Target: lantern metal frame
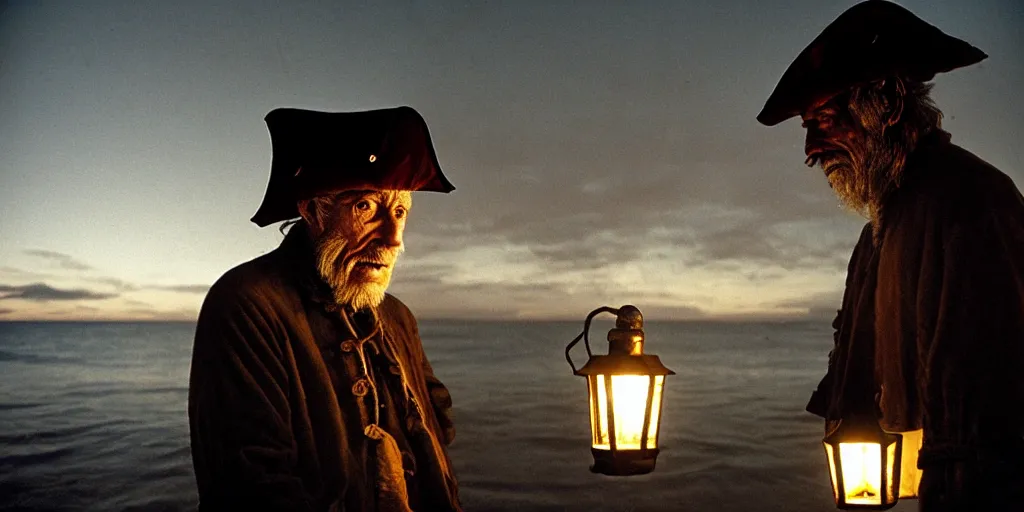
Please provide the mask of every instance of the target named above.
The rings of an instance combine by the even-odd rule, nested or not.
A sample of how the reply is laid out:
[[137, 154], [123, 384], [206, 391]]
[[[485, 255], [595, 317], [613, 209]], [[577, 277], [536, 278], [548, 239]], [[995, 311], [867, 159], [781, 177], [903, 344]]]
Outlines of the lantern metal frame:
[[[830, 472], [831, 483], [837, 508], [847, 510], [888, 510], [898, 503], [900, 491], [901, 468], [903, 440], [901, 435], [884, 431], [877, 422], [869, 419], [850, 419], [840, 421], [839, 425], [826, 435], [822, 440], [827, 466]], [[878, 445], [880, 462], [879, 487], [879, 504], [848, 503], [843, 472], [841, 443], [869, 443]], [[894, 452], [890, 454], [887, 448], [894, 444]], [[890, 457], [892, 466], [890, 475], [889, 468]]]
[[[619, 308], [603, 307], [594, 310], [586, 317], [583, 330], [565, 349], [565, 358], [575, 374], [586, 378], [591, 415], [590, 423], [592, 437], [591, 450], [595, 464], [589, 469], [595, 473], [617, 476], [635, 475], [649, 473], [655, 469], [656, 460], [660, 450], [657, 443], [661, 430], [662, 411], [664, 399], [664, 377], [676, 373], [663, 365], [658, 356], [643, 354], [643, 347], [645, 340], [642, 315], [637, 307], [626, 305]], [[639, 449], [621, 448], [617, 443], [612, 376], [620, 375], [643, 376], [649, 377]], [[608, 332], [609, 351], [607, 355], [594, 355], [590, 347], [589, 332], [591, 321], [602, 312], [616, 314], [616, 326]], [[602, 412], [607, 415], [608, 449], [597, 448], [593, 446], [598, 410], [595, 406], [597, 399], [597, 378], [601, 375], [607, 376], [604, 382], [607, 405]], [[571, 358], [570, 351], [582, 338], [589, 358], [583, 367], [577, 369]], [[653, 448], [648, 448], [657, 377], [662, 377], [656, 424], [654, 430]]]

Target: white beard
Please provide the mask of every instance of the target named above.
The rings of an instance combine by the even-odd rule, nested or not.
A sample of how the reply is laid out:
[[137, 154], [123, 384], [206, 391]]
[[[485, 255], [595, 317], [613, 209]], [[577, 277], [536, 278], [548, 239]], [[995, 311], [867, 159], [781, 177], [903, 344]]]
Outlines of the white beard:
[[[881, 204], [889, 190], [893, 187], [901, 174], [903, 162], [894, 156], [893, 151], [887, 151], [887, 141], [878, 134], [861, 148], [860, 154], [847, 158], [841, 158], [841, 167], [828, 176], [829, 184], [840, 201], [846, 208], [873, 222], [877, 221]], [[822, 169], [826, 169], [826, 162], [821, 162]]]
[[339, 305], [348, 305], [357, 311], [362, 309], [376, 307], [383, 301], [390, 278], [384, 283], [348, 283], [348, 277], [352, 270], [351, 263], [342, 269], [339, 259], [347, 244], [343, 238], [326, 236], [319, 240], [314, 242], [315, 250], [315, 256], [318, 273], [325, 283], [330, 287], [335, 303]]
[[369, 283], [358, 285], [350, 285], [340, 288], [333, 289], [335, 301], [339, 304], [347, 304], [357, 311], [367, 308], [372, 308], [378, 306], [384, 299], [387, 286], [374, 283]]

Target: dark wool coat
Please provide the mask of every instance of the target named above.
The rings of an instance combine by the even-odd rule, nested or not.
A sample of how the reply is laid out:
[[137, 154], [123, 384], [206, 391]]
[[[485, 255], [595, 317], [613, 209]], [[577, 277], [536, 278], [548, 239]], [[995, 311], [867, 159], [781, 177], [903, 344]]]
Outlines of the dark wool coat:
[[833, 422], [857, 415], [879, 415], [882, 428], [895, 432], [923, 429], [924, 440], [918, 461], [925, 474], [921, 487], [922, 505], [927, 501], [929, 470], [944, 471], [960, 462], [959, 472], [971, 467], [975, 477], [956, 476], [963, 493], [972, 498], [1015, 487], [1024, 488], [1021, 466], [1024, 425], [1024, 199], [1009, 177], [969, 152], [951, 143], [946, 132], [938, 131], [924, 138], [909, 158], [901, 184], [883, 204], [876, 237], [870, 222], [864, 229], [850, 260], [842, 307], [834, 322], [835, 340], [828, 371], [808, 405], [808, 410]]
[[[192, 454], [202, 510], [377, 511], [380, 482], [374, 475], [374, 442], [363, 431], [379, 407], [379, 425], [399, 442], [407, 478], [414, 483], [414, 502], [418, 510], [442, 511], [459, 510], [457, 485], [445, 447], [455, 434], [449, 417], [451, 399], [441, 382], [437, 380], [423, 351], [415, 319], [405, 305], [389, 294], [375, 312], [380, 328], [367, 344], [377, 349], [364, 354], [358, 338], [326, 297], [326, 286], [315, 276], [310, 243], [301, 224], [291, 230], [279, 248], [229, 271], [213, 285], [201, 309], [194, 343], [188, 406]], [[402, 381], [407, 381], [408, 398], [404, 397]]]

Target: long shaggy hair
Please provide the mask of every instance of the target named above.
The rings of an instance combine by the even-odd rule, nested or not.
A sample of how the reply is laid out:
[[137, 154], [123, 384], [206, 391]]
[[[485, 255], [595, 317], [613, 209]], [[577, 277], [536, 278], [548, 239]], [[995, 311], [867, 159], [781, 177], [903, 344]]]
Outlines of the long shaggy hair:
[[900, 186], [907, 158], [922, 137], [941, 126], [942, 114], [930, 96], [931, 84], [905, 79], [890, 78], [890, 84], [902, 84], [904, 91], [902, 95], [902, 112], [897, 122], [890, 124], [887, 116], [899, 99], [891, 92], [887, 92], [880, 82], [854, 87], [849, 96], [848, 111], [864, 130], [865, 136], [859, 149], [851, 154], [853, 173], [833, 173], [830, 177], [830, 183], [835, 192], [846, 205], [874, 222], [877, 227], [882, 205], [891, 192]]

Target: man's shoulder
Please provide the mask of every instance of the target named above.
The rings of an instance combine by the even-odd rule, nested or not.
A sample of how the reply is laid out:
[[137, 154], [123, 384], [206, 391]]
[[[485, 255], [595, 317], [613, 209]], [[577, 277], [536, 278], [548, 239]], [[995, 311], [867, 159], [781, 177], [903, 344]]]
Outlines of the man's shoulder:
[[242, 300], [257, 301], [265, 301], [277, 296], [283, 295], [294, 288], [293, 280], [289, 278], [287, 271], [278, 249], [269, 252], [237, 265], [224, 273], [215, 281], [208, 292], [204, 306], [234, 302]]
[[975, 214], [993, 209], [1015, 208], [1019, 206], [1020, 193], [1016, 185], [1008, 175], [973, 153], [955, 144], [945, 143], [931, 149], [926, 161], [922, 163], [923, 169], [915, 169], [921, 174], [914, 188], [918, 190], [913, 196], [915, 201], [925, 206], [930, 205], [938, 210], [954, 216], [965, 215], [971, 216]]
[[408, 318], [415, 321], [414, 315], [408, 307], [398, 298], [390, 293], [386, 293], [379, 307], [380, 313], [394, 318]]
[[938, 178], [935, 182], [954, 188], [959, 188], [960, 192], [975, 193], [986, 193], [995, 190], [1016, 189], [1015, 185], [1008, 175], [972, 152], [951, 142], [938, 146], [929, 160], [929, 173], [933, 173]]
[[399, 299], [390, 293], [386, 293], [384, 298], [378, 308], [378, 311], [382, 318], [394, 324], [407, 328], [416, 329], [416, 320], [411, 310]]

